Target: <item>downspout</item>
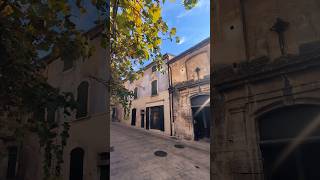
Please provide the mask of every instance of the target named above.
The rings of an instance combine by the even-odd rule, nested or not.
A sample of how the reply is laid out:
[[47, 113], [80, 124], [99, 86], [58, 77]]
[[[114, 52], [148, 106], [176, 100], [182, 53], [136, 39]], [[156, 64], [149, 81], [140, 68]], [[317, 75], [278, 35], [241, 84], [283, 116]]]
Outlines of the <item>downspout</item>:
[[241, 19], [242, 21], [243, 31], [244, 45], [245, 51], [246, 61], [249, 61], [250, 54], [248, 44], [249, 44], [248, 41], [247, 30], [247, 26], [245, 14], [245, 9], [244, 0], [239, 0], [240, 4]]
[[169, 97], [170, 109], [169, 107], [170, 115], [170, 136], [174, 135], [173, 134], [172, 128], [172, 124], [173, 114], [172, 116], [173, 106], [172, 93], [171, 89], [172, 85], [171, 87], [172, 83], [172, 78], [170, 66], [171, 65], [167, 64], [168, 68], [168, 73], [169, 87], [168, 92], [169, 90]]

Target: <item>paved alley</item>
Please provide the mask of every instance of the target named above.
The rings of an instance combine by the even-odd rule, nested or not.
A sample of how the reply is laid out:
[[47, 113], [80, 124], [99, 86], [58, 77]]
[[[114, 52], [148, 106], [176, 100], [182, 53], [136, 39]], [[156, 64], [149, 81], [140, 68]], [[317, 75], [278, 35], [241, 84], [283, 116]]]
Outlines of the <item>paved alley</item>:
[[[209, 150], [198, 148], [194, 145], [189, 145], [174, 139], [135, 128], [112, 122], [111, 125], [111, 147], [113, 148], [110, 159], [110, 174], [111, 180], [194, 180], [210, 180], [210, 155]], [[159, 150], [167, 153], [167, 155], [163, 157], [154, 155], [154, 153]], [[177, 145], [184, 145], [184, 148], [178, 148], [174, 146]]]

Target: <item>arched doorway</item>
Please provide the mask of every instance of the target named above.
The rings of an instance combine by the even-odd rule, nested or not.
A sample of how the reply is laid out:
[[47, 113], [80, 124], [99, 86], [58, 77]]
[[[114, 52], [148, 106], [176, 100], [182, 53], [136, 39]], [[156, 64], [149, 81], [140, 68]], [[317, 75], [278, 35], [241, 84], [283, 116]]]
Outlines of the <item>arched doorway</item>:
[[191, 100], [191, 106], [193, 119], [194, 135], [194, 140], [205, 139], [209, 139], [210, 137], [210, 118], [211, 120], [210, 111], [210, 96], [208, 95], [197, 95], [199, 96], [192, 97]]
[[320, 172], [318, 166], [320, 162], [320, 106], [312, 105], [295, 105], [274, 110], [263, 115], [258, 119], [260, 136], [260, 147], [263, 160], [264, 172], [266, 180], [283, 180], [287, 179], [294, 180], [311, 180], [320, 179]]
[[83, 168], [84, 150], [81, 148], [76, 148], [72, 150], [70, 154], [70, 173], [69, 180], [83, 180]]

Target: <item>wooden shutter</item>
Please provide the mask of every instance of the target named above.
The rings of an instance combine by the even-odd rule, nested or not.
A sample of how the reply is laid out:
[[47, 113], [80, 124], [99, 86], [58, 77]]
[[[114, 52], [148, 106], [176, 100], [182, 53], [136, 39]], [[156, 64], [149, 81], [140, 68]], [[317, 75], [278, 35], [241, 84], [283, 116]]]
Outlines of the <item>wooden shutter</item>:
[[157, 95], [157, 80], [153, 80], [155, 81], [152, 81], [152, 87], [151, 92], [152, 90], [152, 95]]
[[138, 95], [138, 90], [137, 86], [134, 90], [134, 99], [137, 99]]
[[88, 90], [89, 86], [88, 82], [83, 82], [79, 85], [78, 89], [77, 100], [78, 106], [77, 111], [76, 118], [79, 118], [87, 116], [88, 100]]

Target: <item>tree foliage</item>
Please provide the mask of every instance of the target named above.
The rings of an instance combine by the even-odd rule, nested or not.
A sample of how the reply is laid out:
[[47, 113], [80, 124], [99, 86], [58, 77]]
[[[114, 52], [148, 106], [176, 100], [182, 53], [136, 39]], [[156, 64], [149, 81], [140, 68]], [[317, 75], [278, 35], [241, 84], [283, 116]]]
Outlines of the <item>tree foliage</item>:
[[[43, 147], [45, 159], [43, 164], [44, 172], [44, 178], [46, 179], [53, 175], [60, 176], [60, 165], [62, 162], [62, 154], [68, 135], [68, 122], [61, 124], [54, 122], [48, 122], [44, 116], [47, 108], [53, 104], [57, 109], [61, 109], [66, 116], [76, 107], [72, 93], [64, 93], [53, 87], [48, 84], [44, 75], [44, 71], [46, 67], [46, 62], [41, 61], [39, 57], [39, 52], [44, 52], [51, 51], [53, 56], [59, 56], [73, 60], [83, 57], [89, 57], [90, 48], [86, 39], [70, 19], [71, 15], [71, 4], [65, 0], [61, 1], [49, 0], [45, 1], [9, 0], [0, 0], [0, 108], [0, 124], [1, 140], [10, 137], [21, 143], [24, 136], [31, 132], [38, 134], [40, 146]], [[53, 140], [58, 136], [61, 142], [53, 143]], [[56, 167], [52, 167], [51, 161], [56, 160]]]
[[[76, 106], [72, 93], [63, 92], [49, 85], [44, 74], [46, 63], [39, 58], [39, 52], [50, 52], [51, 56], [74, 61], [80, 58], [87, 58], [93, 53], [87, 39], [71, 20], [72, 15], [71, 6], [79, 9], [81, 13], [85, 13], [86, 9], [83, 5], [84, 0], [76, 0], [72, 1], [64, 0], [43, 0], [39, 1], [21, 0], [0, 0], [0, 133], [0, 140], [9, 137], [16, 137], [15, 141], [20, 141], [29, 131], [38, 134], [40, 145], [43, 149], [45, 159], [43, 165], [45, 179], [60, 176], [60, 167], [63, 162], [62, 156], [64, 147], [67, 142], [69, 125], [67, 120], [60, 124], [47, 121], [44, 115], [49, 106], [53, 106], [68, 116]], [[127, 108], [130, 104], [129, 98], [133, 95], [123, 87], [122, 83], [127, 80], [132, 81], [136, 79], [141, 75], [141, 71], [135, 72], [133, 66], [138, 64], [142, 65], [149, 59], [155, 60], [159, 66], [162, 62], [162, 56], [160, 52], [160, 46], [163, 39], [178, 40], [175, 27], [170, 29], [162, 17], [161, 8], [165, 0], [111, 0], [109, 5], [106, 0], [91, 0], [91, 2], [105, 19], [106, 28], [102, 35], [101, 45], [106, 48], [111, 47], [111, 67], [112, 77], [111, 82], [107, 82], [114, 97]], [[184, 5], [188, 10], [195, 5], [196, 0], [183, 0]], [[60, 142], [54, 143], [57, 136]], [[56, 163], [54, 168], [52, 164], [53, 159]]]
[[[162, 55], [160, 51], [160, 46], [163, 40], [170, 39], [168, 40], [179, 42], [179, 38], [176, 34], [176, 27], [169, 27], [162, 17], [162, 7], [166, 0], [110, 0], [110, 31], [109, 31], [111, 54], [111, 63], [112, 79], [118, 86], [122, 86], [123, 82], [128, 81], [133, 81], [139, 78], [143, 74], [142, 69], [135, 71], [134, 66], [142, 65], [143, 66], [146, 61], [151, 60], [155, 62], [159, 71], [163, 61]], [[123, 87], [121, 88], [115, 88], [111, 89], [113, 97], [120, 99], [128, 99], [128, 93], [118, 93], [114, 90], [124, 89]], [[183, 0], [183, 4], [187, 10], [195, 6], [198, 0]], [[119, 97], [119, 94], [124, 95]]]

